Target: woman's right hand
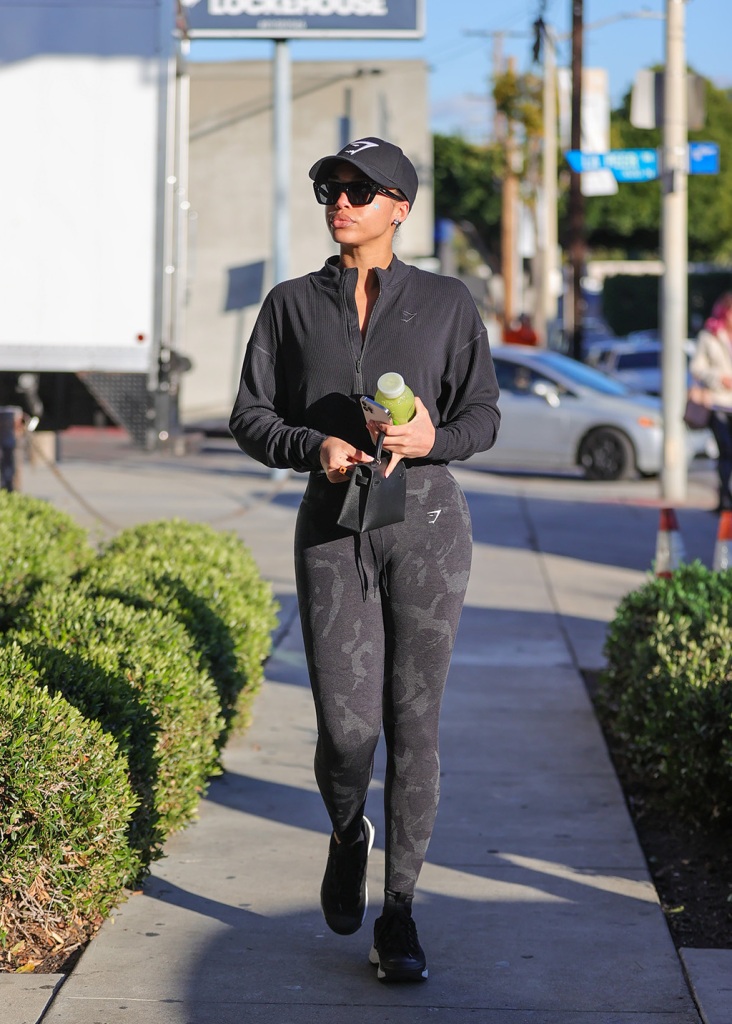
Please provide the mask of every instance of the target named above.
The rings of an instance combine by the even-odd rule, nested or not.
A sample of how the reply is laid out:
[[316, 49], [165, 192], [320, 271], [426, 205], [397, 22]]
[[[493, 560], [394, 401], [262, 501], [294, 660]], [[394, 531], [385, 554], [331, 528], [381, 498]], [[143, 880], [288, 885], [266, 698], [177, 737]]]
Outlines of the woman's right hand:
[[343, 440], [334, 436], [329, 436], [322, 442], [319, 455], [321, 464], [330, 483], [347, 483], [349, 479], [348, 470], [360, 463], [369, 463], [373, 461], [373, 457]]

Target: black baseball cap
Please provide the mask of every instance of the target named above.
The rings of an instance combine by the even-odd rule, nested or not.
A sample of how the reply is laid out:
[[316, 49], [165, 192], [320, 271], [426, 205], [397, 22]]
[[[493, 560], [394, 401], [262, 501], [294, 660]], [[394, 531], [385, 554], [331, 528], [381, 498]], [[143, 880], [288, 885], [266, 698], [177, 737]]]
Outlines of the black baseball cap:
[[349, 143], [337, 154], [321, 158], [310, 168], [309, 175], [314, 182], [320, 182], [327, 179], [335, 166], [341, 162], [348, 162], [360, 170], [371, 180], [383, 186], [400, 190], [407, 198], [411, 207], [414, 203], [418, 187], [418, 178], [414, 166], [399, 147], [376, 137], [367, 137]]

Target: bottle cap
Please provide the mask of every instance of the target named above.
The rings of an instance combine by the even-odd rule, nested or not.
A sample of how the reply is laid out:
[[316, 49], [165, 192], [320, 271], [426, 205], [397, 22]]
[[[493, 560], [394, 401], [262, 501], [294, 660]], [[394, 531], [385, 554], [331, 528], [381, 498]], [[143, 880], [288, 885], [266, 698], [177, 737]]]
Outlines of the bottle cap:
[[399, 373], [393, 372], [388, 372], [383, 374], [378, 378], [377, 385], [379, 391], [387, 398], [395, 398], [400, 396], [404, 390], [405, 386], [404, 378]]

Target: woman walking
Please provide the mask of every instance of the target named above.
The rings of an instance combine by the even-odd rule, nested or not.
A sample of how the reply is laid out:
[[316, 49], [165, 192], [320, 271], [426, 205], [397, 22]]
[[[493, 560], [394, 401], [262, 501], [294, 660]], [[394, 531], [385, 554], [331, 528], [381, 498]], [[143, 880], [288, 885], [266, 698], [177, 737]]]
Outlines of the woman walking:
[[[323, 205], [327, 227], [340, 250], [322, 269], [274, 287], [265, 300], [248, 345], [230, 428], [241, 449], [266, 465], [310, 473], [295, 530], [295, 563], [298, 600], [318, 728], [314, 773], [333, 827], [320, 900], [327, 924], [339, 934], [352, 934], [363, 924], [367, 905], [366, 868], [375, 830], [364, 813], [376, 745], [383, 725], [387, 754], [384, 796], [386, 872], [383, 911], [376, 921], [370, 959], [382, 981], [423, 981], [429, 971], [412, 916], [412, 899], [435, 821], [439, 784], [438, 726], [441, 701], [469, 574], [472, 542], [467, 502], [446, 464], [492, 446], [499, 426], [498, 391], [485, 328], [463, 283], [409, 267], [393, 255], [393, 237], [414, 204], [418, 186], [415, 168], [398, 146], [377, 138], [363, 138], [316, 162], [310, 170], [316, 200]], [[404, 460], [407, 495], [404, 521], [366, 533], [353, 533], [337, 523], [353, 467], [372, 461], [378, 430], [391, 457], [388, 472]], [[379, 377], [390, 370], [401, 374], [416, 395], [413, 419], [403, 425], [366, 424], [358, 398], [375, 394]]]
[[718, 512], [732, 510], [732, 494], [730, 490], [730, 482], [732, 475], [732, 291], [722, 295], [716, 302], [698, 337], [696, 349], [690, 364], [691, 375], [706, 391], [711, 413], [709, 425], [718, 446]]

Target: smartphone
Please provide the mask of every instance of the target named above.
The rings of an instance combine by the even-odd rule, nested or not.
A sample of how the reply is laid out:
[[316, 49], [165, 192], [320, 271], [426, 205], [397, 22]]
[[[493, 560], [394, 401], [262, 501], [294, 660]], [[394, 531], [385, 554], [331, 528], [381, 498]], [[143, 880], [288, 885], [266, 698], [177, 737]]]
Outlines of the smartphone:
[[373, 421], [391, 425], [393, 422], [390, 410], [386, 407], [377, 402], [371, 397], [365, 395], [360, 397], [360, 402], [366, 422]]

